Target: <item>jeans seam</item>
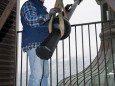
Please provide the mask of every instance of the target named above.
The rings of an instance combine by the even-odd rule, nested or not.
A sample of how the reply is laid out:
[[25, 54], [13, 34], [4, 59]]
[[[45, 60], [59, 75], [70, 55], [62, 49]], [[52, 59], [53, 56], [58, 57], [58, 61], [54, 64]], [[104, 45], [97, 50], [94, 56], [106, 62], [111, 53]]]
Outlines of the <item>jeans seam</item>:
[[44, 70], [44, 61], [43, 59], [43, 63], [42, 72], [42, 77], [40, 82], [40, 86], [41, 86], [42, 80], [43, 80]]
[[[35, 69], [35, 56], [34, 54], [34, 59], [33, 66], [34, 64], [33, 70], [36, 70]], [[33, 51], [33, 53], [34, 53], [34, 52]], [[35, 72], [36, 71], [34, 71], [34, 72]], [[35, 79], [35, 76], [34, 77]], [[32, 84], [33, 86], [33, 83]]]

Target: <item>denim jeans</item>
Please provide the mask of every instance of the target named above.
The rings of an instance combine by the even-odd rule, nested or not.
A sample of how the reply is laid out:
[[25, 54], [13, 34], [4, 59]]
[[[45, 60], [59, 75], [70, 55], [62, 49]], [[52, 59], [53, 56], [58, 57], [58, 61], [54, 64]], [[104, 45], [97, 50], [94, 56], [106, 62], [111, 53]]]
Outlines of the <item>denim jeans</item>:
[[28, 86], [48, 86], [48, 82], [49, 68], [48, 60], [43, 60], [39, 58], [36, 54], [35, 49], [37, 48], [32, 48], [32, 49], [27, 51], [28, 57], [29, 55], [30, 68], [31, 74], [30, 74]]

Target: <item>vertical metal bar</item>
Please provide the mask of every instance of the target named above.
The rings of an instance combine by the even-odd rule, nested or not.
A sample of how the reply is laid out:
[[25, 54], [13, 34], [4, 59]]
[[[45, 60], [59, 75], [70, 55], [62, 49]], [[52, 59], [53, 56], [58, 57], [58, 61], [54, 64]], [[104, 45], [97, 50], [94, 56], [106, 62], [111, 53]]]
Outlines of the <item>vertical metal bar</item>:
[[19, 28], [19, 12], [20, 8], [19, 10], [20, 4], [19, 5], [20, 0], [19, 0], [16, 1], [16, 7], [17, 5], [16, 10], [16, 33], [15, 31], [16, 35], [16, 39], [15, 37], [16, 41], [16, 46], [15, 50], [16, 48], [16, 53], [15, 58], [16, 56], [15, 61], [15, 72], [16, 70], [15, 79], [15, 86], [17, 85], [17, 78], [18, 74], [17, 76], [18, 72], [17, 74], [18, 70], [17, 72], [18, 68], [18, 65], [17, 67], [18, 63], [18, 58], [17, 60], [18, 54], [17, 56], [18, 52], [18, 43], [17, 45], [18, 41], [18, 37], [17, 28]]
[[15, 44], [16, 42], [15, 47], [16, 47], [15, 50], [16, 54], [15, 55], [15, 78], [14, 83], [15, 81], [15, 86], [17, 85], [17, 75], [18, 77], [17, 73], [18, 75], [17, 70], [18, 70], [17, 61], [18, 59], [17, 58], [18, 54], [17, 56], [18, 48], [17, 49], [18, 45], [17, 47], [18, 43], [17, 45], [18, 37], [17, 31], [16, 30], [16, 35], [15, 42], [16, 40]]
[[97, 59], [98, 69], [98, 73], [99, 85], [100, 86], [100, 78], [99, 65], [99, 58], [98, 51], [98, 47], [97, 34], [97, 27], [95, 22], [95, 29], [96, 41], [96, 47], [97, 55]]
[[89, 50], [90, 60], [90, 65], [91, 77], [91, 86], [93, 86], [93, 84], [92, 79], [93, 81], [92, 76], [92, 64], [91, 63], [92, 63], [91, 50], [91, 46], [90, 33], [90, 28], [88, 23], [88, 31], [89, 43]]
[[82, 34], [81, 32], [82, 38], [82, 51], [83, 63], [83, 70], [84, 82], [84, 86], [85, 86], [85, 69], [84, 56], [84, 46], [83, 33], [83, 25], [81, 25], [81, 30]]
[[52, 59], [50, 59], [50, 86], [52, 86]]
[[62, 40], [62, 44], [63, 56], [63, 86], [65, 86], [65, 68], [64, 55], [64, 40]]
[[27, 57], [26, 62], [26, 86], [28, 85], [28, 55], [25, 57]]
[[106, 79], [106, 82], [107, 86], [108, 86], [108, 82], [107, 73], [107, 68], [106, 59], [105, 48], [105, 44], [104, 40], [105, 42], [104, 31], [103, 22], [102, 24], [102, 30], [103, 36], [102, 34], [103, 38], [103, 44], [104, 54], [105, 66]]
[[111, 25], [112, 22], [109, 22], [110, 34], [111, 47], [112, 58], [113, 64], [112, 63], [113, 67], [114, 77], [114, 83], [115, 81], [115, 68], [114, 64], [115, 64], [114, 60], [113, 51], [113, 42], [112, 37], [113, 39], [112, 35], [111, 28], [112, 30]]
[[56, 67], [57, 79], [57, 86], [58, 86], [58, 45], [56, 48]]
[[20, 75], [20, 86], [22, 86], [22, 48], [21, 50], [21, 67], [20, 72], [21, 70]]
[[70, 72], [70, 86], [72, 86], [71, 79], [71, 50], [70, 39], [70, 35], [69, 38], [69, 60]]
[[76, 25], [75, 27], [75, 44], [76, 56], [76, 68], [77, 80], [77, 86], [78, 86], [78, 64], [77, 51], [77, 38], [76, 29]]

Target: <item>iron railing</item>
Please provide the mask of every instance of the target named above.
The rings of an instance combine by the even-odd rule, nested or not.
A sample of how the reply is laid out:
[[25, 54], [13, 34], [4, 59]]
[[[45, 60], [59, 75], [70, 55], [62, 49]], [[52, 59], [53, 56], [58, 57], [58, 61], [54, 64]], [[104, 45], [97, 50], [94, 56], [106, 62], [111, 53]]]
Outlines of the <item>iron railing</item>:
[[[114, 41], [115, 34], [114, 29], [115, 31], [115, 21], [111, 20], [113, 21], [100, 22], [96, 22], [88, 23], [81, 24], [71, 25], [71, 33], [69, 37], [64, 40], [60, 40], [56, 49], [52, 57], [49, 61], [49, 86], [115, 86], [115, 44], [114, 46], [115, 39]], [[21, 35], [22, 35], [21, 31], [18, 31], [18, 57], [17, 55], [18, 60], [17, 74], [17, 86], [27, 86], [28, 80], [28, 75], [30, 74], [29, 67], [29, 63], [27, 54], [22, 52], [21, 45]]]

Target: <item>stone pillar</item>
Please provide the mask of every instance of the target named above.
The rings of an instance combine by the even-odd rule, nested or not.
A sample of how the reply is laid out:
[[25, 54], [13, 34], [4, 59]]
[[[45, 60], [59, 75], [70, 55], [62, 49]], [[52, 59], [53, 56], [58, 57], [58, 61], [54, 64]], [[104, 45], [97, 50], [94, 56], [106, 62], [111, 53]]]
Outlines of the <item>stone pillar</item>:
[[[105, 70], [106, 71], [102, 74], [105, 75], [107, 80], [104, 80], [109, 82], [107, 83], [109, 86], [113, 86], [114, 83], [115, 85], [115, 14], [114, 10], [111, 9], [111, 8], [106, 1], [107, 0], [96, 0], [99, 5], [100, 5], [101, 11], [101, 20], [103, 21], [107, 21], [109, 22], [102, 23], [102, 27], [100, 36], [102, 45], [105, 50], [107, 49], [107, 50], [111, 52], [107, 53], [109, 54], [104, 57], [106, 57], [105, 59], [106, 61]], [[108, 44], [109, 46], [109, 47], [107, 46]]]

